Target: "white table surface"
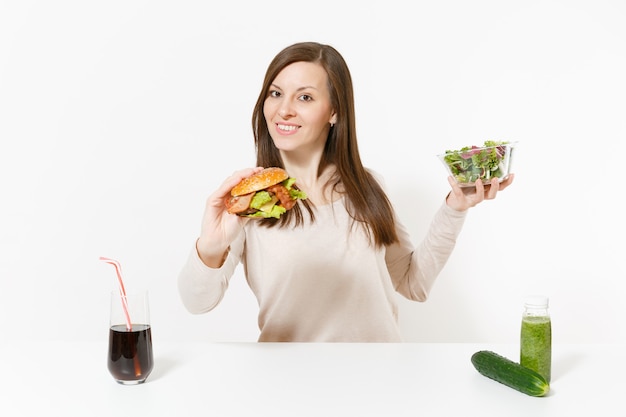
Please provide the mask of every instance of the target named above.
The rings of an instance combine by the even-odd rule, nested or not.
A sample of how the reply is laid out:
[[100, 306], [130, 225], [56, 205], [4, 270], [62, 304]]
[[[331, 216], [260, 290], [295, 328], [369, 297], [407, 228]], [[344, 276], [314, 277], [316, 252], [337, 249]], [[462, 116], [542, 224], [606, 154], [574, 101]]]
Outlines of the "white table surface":
[[113, 381], [106, 367], [106, 342], [24, 342], [5, 340], [0, 348], [3, 383], [0, 392], [0, 416], [182, 416], [473, 416], [524, 417], [585, 415], [626, 416], [626, 371], [623, 345], [556, 345], [553, 349], [553, 376], [550, 395], [540, 398], [528, 396], [482, 376], [472, 366], [470, 356], [478, 350], [491, 350], [517, 361], [516, 345], [443, 344], [290, 344], [232, 343], [160, 343], [155, 340], [155, 367], [145, 384], [125, 387]]

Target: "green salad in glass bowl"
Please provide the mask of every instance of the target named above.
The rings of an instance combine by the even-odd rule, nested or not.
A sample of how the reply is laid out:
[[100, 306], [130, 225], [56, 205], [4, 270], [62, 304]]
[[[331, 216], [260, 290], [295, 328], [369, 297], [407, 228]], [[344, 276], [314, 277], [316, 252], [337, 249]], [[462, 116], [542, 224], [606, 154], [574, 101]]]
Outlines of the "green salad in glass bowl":
[[461, 187], [471, 187], [475, 186], [475, 181], [479, 179], [485, 184], [490, 184], [492, 178], [497, 178], [501, 181], [507, 178], [511, 170], [511, 165], [513, 156], [513, 152], [516, 142], [486, 140], [483, 146], [467, 146], [457, 150], [447, 150], [444, 154], [437, 155], [448, 171], [454, 178]]

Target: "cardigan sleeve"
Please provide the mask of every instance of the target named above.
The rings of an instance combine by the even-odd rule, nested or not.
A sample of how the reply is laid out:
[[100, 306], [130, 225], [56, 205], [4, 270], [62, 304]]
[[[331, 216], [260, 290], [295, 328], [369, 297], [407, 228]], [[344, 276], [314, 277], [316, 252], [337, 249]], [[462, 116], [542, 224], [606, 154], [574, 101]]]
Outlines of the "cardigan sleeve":
[[177, 282], [180, 296], [183, 304], [190, 313], [197, 314], [205, 313], [216, 307], [222, 299], [228, 287], [230, 279], [241, 259], [243, 248], [245, 232], [241, 232], [231, 245], [226, 259], [220, 268], [210, 268], [203, 263], [198, 254], [195, 245], [190, 252], [186, 262], [179, 273]]
[[385, 258], [393, 284], [397, 292], [410, 300], [419, 301], [425, 301], [437, 277], [440, 273], [448, 260], [456, 244], [456, 240], [462, 228], [467, 212], [460, 212], [449, 207], [444, 202], [433, 218], [428, 231], [422, 242], [416, 247], [412, 244], [408, 232], [402, 224], [398, 223], [398, 230], [399, 242], [387, 247]]

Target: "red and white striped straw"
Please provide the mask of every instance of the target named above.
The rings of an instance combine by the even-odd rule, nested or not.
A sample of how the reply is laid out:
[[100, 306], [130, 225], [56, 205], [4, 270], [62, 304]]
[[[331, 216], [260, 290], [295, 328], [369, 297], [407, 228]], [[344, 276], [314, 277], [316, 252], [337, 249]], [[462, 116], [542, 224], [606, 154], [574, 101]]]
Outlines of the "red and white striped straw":
[[128, 310], [128, 304], [124, 285], [122, 277], [121, 266], [119, 262], [115, 260], [108, 258], [104, 257], [100, 257], [99, 259], [114, 266], [118, 280], [118, 285], [122, 304], [126, 320], [126, 326], [128, 331], [132, 331], [132, 324]]

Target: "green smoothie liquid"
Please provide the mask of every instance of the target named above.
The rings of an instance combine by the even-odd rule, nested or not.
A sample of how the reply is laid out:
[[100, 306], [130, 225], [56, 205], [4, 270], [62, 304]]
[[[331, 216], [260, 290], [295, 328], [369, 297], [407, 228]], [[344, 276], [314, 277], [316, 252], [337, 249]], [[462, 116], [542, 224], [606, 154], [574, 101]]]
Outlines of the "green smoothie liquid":
[[522, 318], [521, 335], [520, 358], [520, 364], [539, 373], [549, 382], [551, 378], [551, 321], [549, 317], [543, 317], [527, 316]]

